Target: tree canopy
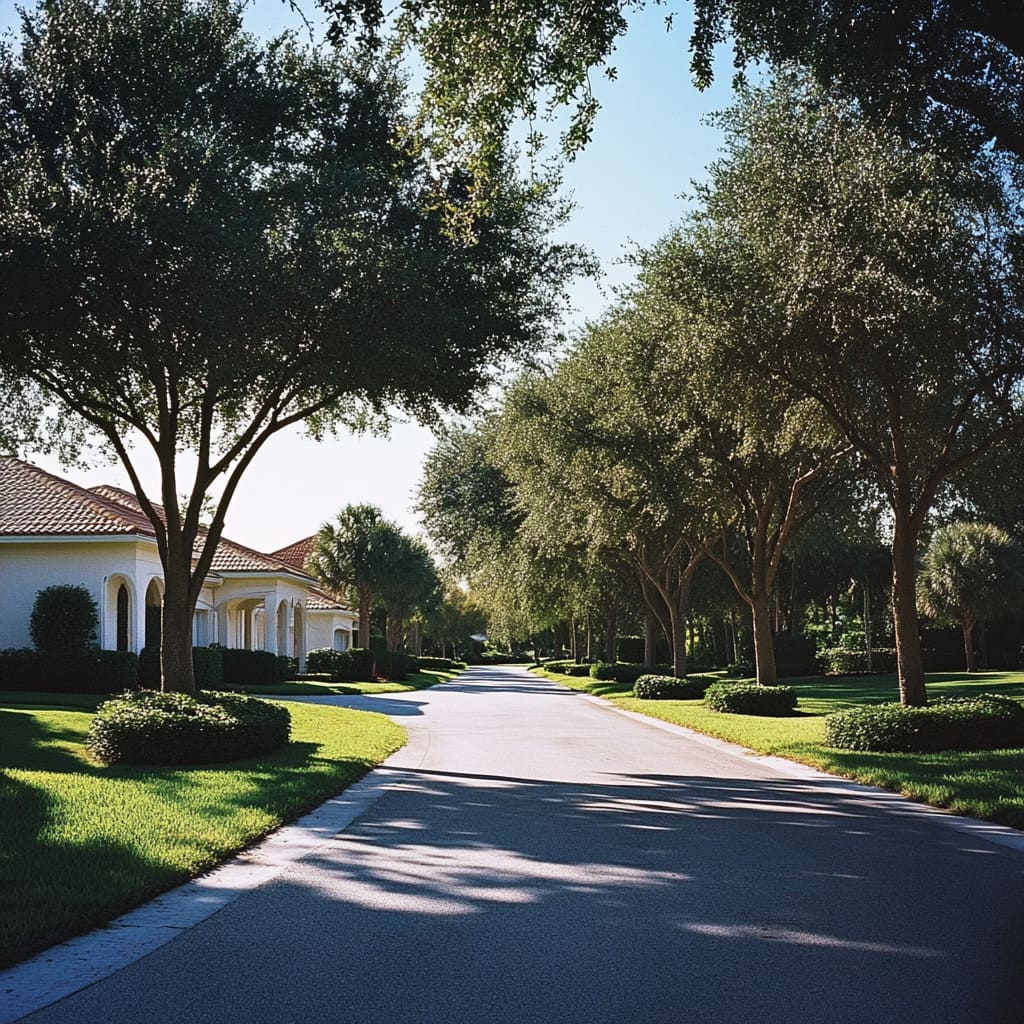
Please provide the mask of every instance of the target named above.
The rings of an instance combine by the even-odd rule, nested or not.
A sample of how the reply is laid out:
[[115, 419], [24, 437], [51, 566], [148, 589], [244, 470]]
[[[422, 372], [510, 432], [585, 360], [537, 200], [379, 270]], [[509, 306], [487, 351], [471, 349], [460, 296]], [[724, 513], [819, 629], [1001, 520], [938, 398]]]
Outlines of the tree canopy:
[[[302, 421], [318, 432], [339, 424], [358, 426], [396, 406], [428, 419], [440, 408], [461, 409], [503, 357], [537, 349], [557, 318], [561, 285], [578, 264], [574, 250], [547, 241], [553, 216], [544, 195], [505, 172], [485, 217], [472, 203], [472, 178], [464, 167], [397, 144], [406, 113], [395, 71], [368, 52], [345, 48], [334, 54], [302, 48], [288, 36], [264, 44], [242, 31], [242, 5], [229, 0], [144, 3], [139, 0], [69, 0], [24, 14], [19, 45], [0, 48], [0, 285], [6, 298], [0, 319], [5, 379], [27, 381], [96, 430], [122, 461], [156, 532], [165, 574], [163, 684], [191, 690], [190, 619], [240, 478], [269, 436]], [[160, 464], [162, 510], [143, 493], [133, 441]], [[198, 531], [204, 504], [214, 486], [220, 491], [204, 544]]]

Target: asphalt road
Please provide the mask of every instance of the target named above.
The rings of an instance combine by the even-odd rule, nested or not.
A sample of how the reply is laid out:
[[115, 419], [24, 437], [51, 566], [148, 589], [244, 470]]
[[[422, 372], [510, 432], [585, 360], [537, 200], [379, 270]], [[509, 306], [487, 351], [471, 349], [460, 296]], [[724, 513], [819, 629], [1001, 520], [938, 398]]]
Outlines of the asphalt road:
[[665, 1024], [751, 1021], [880, 1024], [1020, 1024], [1024, 1017], [1024, 855], [852, 787], [817, 780], [638, 722], [518, 669], [479, 669], [435, 690], [343, 702], [392, 712], [412, 732], [412, 743], [390, 761], [396, 781], [358, 821], [271, 883], [249, 893], [134, 965], [23, 1020], [32, 1024], [186, 1024], [384, 1024]]

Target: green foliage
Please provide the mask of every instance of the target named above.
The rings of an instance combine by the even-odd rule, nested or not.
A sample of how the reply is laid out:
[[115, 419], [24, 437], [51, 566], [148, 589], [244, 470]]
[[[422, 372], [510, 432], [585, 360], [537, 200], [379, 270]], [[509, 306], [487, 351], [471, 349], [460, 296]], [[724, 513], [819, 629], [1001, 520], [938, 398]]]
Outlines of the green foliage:
[[418, 671], [418, 658], [402, 651], [395, 650], [386, 653], [377, 659], [377, 669], [379, 674], [392, 681], [404, 681], [409, 675], [414, 674]]
[[82, 651], [95, 644], [98, 625], [98, 609], [95, 601], [85, 587], [73, 585], [53, 585], [37, 592], [30, 618], [30, 634], [37, 651], [66, 653]]
[[724, 674], [726, 677], [735, 678], [749, 678], [754, 676], [754, 665], [749, 662], [736, 662], [725, 667]]
[[416, 660], [420, 669], [432, 669], [444, 671], [459, 671], [467, 668], [466, 663], [447, 658], [428, 656], [418, 656]]
[[[829, 648], [820, 652], [819, 657], [823, 671], [829, 675], [849, 675], [869, 672], [867, 655], [864, 650], [851, 650], [844, 648]], [[895, 648], [873, 648], [871, 656], [871, 673], [887, 673], [895, 671], [897, 667], [897, 652]]]
[[885, 704], [840, 711], [826, 716], [825, 744], [832, 747], [851, 750], [885, 752], [925, 752], [947, 750], [980, 750], [1024, 747], [1024, 707], [1017, 701], [994, 694], [979, 694], [971, 696], [941, 697], [926, 707], [908, 707], [898, 704]]
[[102, 694], [114, 693], [136, 687], [139, 670], [139, 658], [132, 652], [105, 651], [96, 649], [80, 651], [50, 652], [27, 649], [0, 649], [0, 691], [20, 690]]
[[[206, 691], [212, 691], [220, 689], [224, 684], [224, 674], [223, 649], [219, 647], [194, 647], [192, 653], [194, 672], [197, 688]], [[150, 685], [140, 679], [140, 685], [144, 688]], [[159, 679], [158, 673], [157, 680], [158, 685]]]
[[778, 686], [766, 687], [751, 683], [723, 683], [719, 682], [709, 687], [705, 695], [706, 706], [715, 712], [774, 717], [790, 715], [797, 708], [797, 697], [795, 692], [790, 686]]
[[338, 651], [332, 648], [318, 648], [306, 652], [306, 669], [309, 674], [327, 674], [333, 682], [352, 680], [356, 678], [352, 655], [350, 650]]
[[241, 649], [221, 648], [223, 679], [224, 685], [232, 686], [253, 685], [262, 685], [271, 686], [281, 681], [277, 656], [270, 652]]
[[232, 694], [204, 693], [198, 696], [145, 690], [101, 704], [90, 726], [87, 744], [92, 755], [103, 764], [194, 764], [236, 760], [271, 752], [288, 741], [291, 717], [285, 708], [256, 698]]
[[991, 524], [966, 522], [954, 522], [939, 528], [932, 536], [925, 553], [919, 579], [919, 596], [923, 612], [939, 621], [969, 627], [1008, 608], [1013, 604], [1024, 580], [1019, 547], [1005, 531]]
[[361, 648], [350, 648], [348, 652], [352, 667], [353, 680], [371, 682], [375, 680], [375, 656], [373, 650]]
[[689, 676], [682, 679], [676, 677], [651, 674], [639, 676], [634, 685], [634, 696], [639, 699], [654, 700], [689, 700], [702, 698], [710, 686], [715, 682], [714, 677], [702, 676]]

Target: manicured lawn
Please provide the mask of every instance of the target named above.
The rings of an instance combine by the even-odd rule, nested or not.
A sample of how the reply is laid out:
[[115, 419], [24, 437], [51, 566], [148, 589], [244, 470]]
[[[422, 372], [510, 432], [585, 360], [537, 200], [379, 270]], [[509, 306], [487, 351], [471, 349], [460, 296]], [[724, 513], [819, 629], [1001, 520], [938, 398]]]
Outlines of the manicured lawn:
[[[877, 754], [834, 750], [823, 745], [824, 714], [863, 704], [898, 700], [896, 676], [813, 678], [786, 680], [798, 693], [799, 714], [784, 718], [766, 718], [716, 713], [705, 708], [702, 701], [642, 701], [622, 693], [597, 689], [611, 685], [584, 678], [542, 673], [569, 687], [609, 697], [618, 706], [742, 745], [756, 752], [789, 758], [835, 774], [898, 792], [938, 807], [1024, 829], [1024, 750], [911, 754]], [[1024, 672], [994, 672], [971, 675], [929, 674], [927, 688], [931, 696], [995, 692], [1024, 701]]]
[[306, 703], [288, 703], [292, 718], [292, 743], [273, 755], [203, 768], [104, 768], [89, 762], [83, 744], [92, 709], [100, 698], [55, 694], [0, 694], [0, 965], [11, 963], [59, 940], [99, 924], [202, 871], [345, 788], [405, 742], [405, 731], [384, 716]]
[[409, 676], [405, 682], [354, 682], [336, 683], [308, 680], [284, 682], [273, 686], [253, 686], [225, 687], [230, 690], [264, 696], [380, 694], [413, 691], [423, 689], [454, 679], [461, 673], [456, 671], [423, 670]]

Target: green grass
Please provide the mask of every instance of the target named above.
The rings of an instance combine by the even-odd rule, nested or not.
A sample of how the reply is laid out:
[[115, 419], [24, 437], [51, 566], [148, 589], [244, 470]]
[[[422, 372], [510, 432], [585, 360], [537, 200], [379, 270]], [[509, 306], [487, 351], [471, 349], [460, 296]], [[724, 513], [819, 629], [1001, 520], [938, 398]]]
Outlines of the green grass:
[[[899, 700], [896, 675], [868, 677], [814, 677], [783, 680], [798, 692], [799, 714], [779, 719], [717, 713], [707, 709], [701, 700], [681, 701], [638, 700], [620, 690], [603, 692], [598, 688], [613, 685], [582, 678], [539, 672], [574, 689], [609, 697], [615, 705], [747, 747], [757, 752], [791, 759], [835, 774], [903, 794], [936, 807], [1024, 829], [1024, 750], [898, 754], [842, 751], [824, 746], [824, 716], [830, 712], [867, 704]], [[929, 674], [926, 687], [930, 696], [995, 692], [1024, 701], [1024, 672], [988, 672], [969, 675], [952, 673]]]
[[461, 671], [422, 670], [410, 675], [405, 682], [355, 682], [335, 683], [313, 680], [291, 681], [269, 686], [237, 686], [224, 689], [264, 696], [381, 694], [415, 691], [455, 679]]
[[405, 742], [405, 731], [384, 716], [313, 704], [291, 703], [292, 742], [273, 755], [203, 768], [105, 768], [89, 762], [83, 743], [96, 699], [67, 694], [0, 694], [0, 965], [14, 962], [60, 940], [97, 925], [206, 869], [345, 788]]

